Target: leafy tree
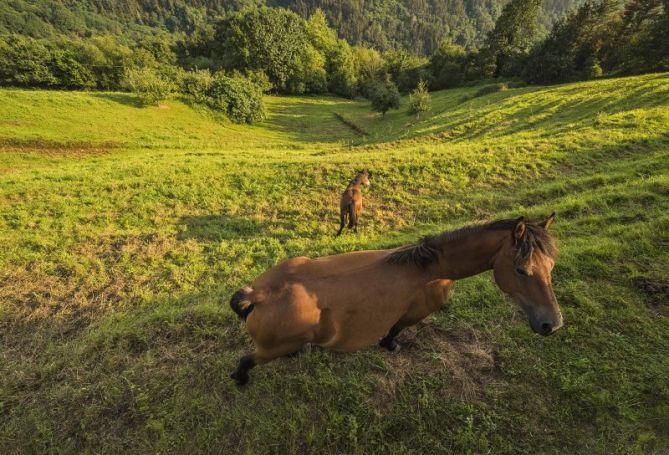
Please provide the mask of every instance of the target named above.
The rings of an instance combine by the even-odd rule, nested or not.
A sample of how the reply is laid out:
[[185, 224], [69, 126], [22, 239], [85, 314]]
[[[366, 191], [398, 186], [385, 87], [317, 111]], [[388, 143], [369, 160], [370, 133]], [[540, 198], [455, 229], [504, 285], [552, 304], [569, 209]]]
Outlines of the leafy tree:
[[416, 80], [420, 80], [429, 76], [426, 66], [430, 60], [423, 57], [416, 56], [404, 50], [386, 52], [383, 57], [385, 70], [398, 87], [399, 90], [405, 92], [416, 86]]
[[338, 40], [337, 33], [333, 29], [329, 27], [325, 15], [321, 9], [317, 9], [305, 22], [305, 32], [311, 45], [324, 54], [327, 54], [333, 51], [338, 45]]
[[465, 51], [463, 47], [452, 43], [450, 40], [444, 40], [441, 44], [437, 52], [431, 58], [428, 67], [430, 78], [430, 86], [435, 90], [437, 90], [459, 86], [465, 80], [465, 71], [464, 67], [466, 60]]
[[391, 109], [399, 109], [400, 105], [400, 94], [395, 84], [389, 79], [389, 78], [382, 82], [377, 81], [373, 82], [369, 90], [368, 96], [371, 101], [372, 108], [374, 111], [382, 113], [383, 118], [386, 112]]
[[520, 63], [530, 50], [537, 30], [537, 17], [541, 0], [511, 0], [503, 9], [495, 24], [495, 28], [487, 35], [481, 55], [481, 72], [484, 77], [496, 77], [517, 74], [520, 70]]
[[379, 52], [373, 49], [360, 46], [356, 46], [353, 50], [355, 59], [356, 73], [356, 77], [358, 84], [358, 90], [362, 95], [371, 99], [371, 92], [379, 86], [378, 82], [384, 81], [387, 77], [385, 70], [385, 64]]
[[220, 47], [219, 57], [224, 68], [231, 70], [236, 69], [241, 71], [252, 70], [261, 70], [265, 72], [276, 89], [289, 93], [301, 93], [317, 81], [322, 82], [322, 68], [318, 65], [324, 65], [324, 59], [315, 55], [313, 46], [309, 49], [304, 21], [294, 13], [283, 9], [273, 8], [264, 8], [260, 9], [247, 10], [229, 15], [217, 24], [215, 37]]
[[598, 59], [604, 43], [609, 34], [608, 19], [615, 10], [616, 6], [614, 0], [604, 0], [598, 3], [589, 0], [563, 21], [557, 23], [547, 38], [534, 49], [529, 58], [524, 71], [526, 80], [533, 83], [555, 83], [591, 77], [599, 72], [593, 65], [599, 65]]
[[662, 0], [629, 0], [626, 4], [620, 18], [613, 23], [612, 39], [608, 40], [604, 43], [603, 62], [607, 71], [616, 71], [629, 74], [651, 71], [660, 71], [669, 69], [669, 10], [669, 2], [663, 7]]
[[81, 49], [79, 54], [95, 75], [98, 88], [104, 90], [117, 90], [122, 87], [125, 75], [125, 71], [130, 65], [133, 53], [131, 49], [110, 35], [92, 37], [87, 41], [85, 46]]
[[416, 88], [412, 91], [410, 95], [409, 110], [409, 114], [413, 115], [417, 115], [419, 117], [422, 112], [428, 112], [431, 108], [431, 97], [427, 89], [427, 85], [424, 80], [420, 80]]
[[330, 91], [337, 94], [350, 97], [354, 94], [356, 78], [355, 73], [355, 60], [350, 45], [345, 41], [338, 39], [336, 32], [328, 26], [326, 18], [322, 10], [317, 9], [306, 22], [305, 27], [307, 38], [311, 46], [325, 57], [325, 66], [326, 88]]
[[58, 81], [51, 71], [51, 62], [52, 58], [50, 50], [38, 41], [32, 38], [15, 35], [8, 35], [0, 39], [0, 84], [14, 86], [43, 87], [57, 86]]
[[70, 89], [90, 89], [96, 86], [95, 76], [89, 68], [85, 66], [77, 60], [77, 55], [70, 50], [58, 49], [53, 52], [52, 61], [52, 73], [57, 80], [58, 86]]
[[355, 94], [356, 86], [358, 82], [356, 71], [356, 59], [352, 48], [345, 40], [337, 40], [337, 45], [328, 56], [327, 66], [328, 82], [328, 90], [332, 93], [347, 97], [351, 97]]
[[163, 35], [159, 36], [144, 37], [139, 43], [139, 48], [147, 51], [151, 56], [155, 62], [159, 62], [160, 65], [174, 65], [176, 62], [176, 55], [172, 48], [171, 41], [166, 36]]

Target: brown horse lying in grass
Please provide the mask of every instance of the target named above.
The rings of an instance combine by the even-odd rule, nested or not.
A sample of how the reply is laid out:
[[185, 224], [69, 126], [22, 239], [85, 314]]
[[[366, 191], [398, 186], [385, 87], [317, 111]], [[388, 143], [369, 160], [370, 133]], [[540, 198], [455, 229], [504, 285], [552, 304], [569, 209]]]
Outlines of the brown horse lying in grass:
[[308, 343], [344, 352], [357, 350], [377, 343], [391, 350], [397, 349], [395, 338], [402, 329], [415, 324], [442, 306], [454, 281], [492, 269], [497, 285], [527, 313], [530, 327], [537, 333], [546, 336], [559, 329], [564, 322], [552, 288], [551, 275], [557, 251], [548, 230], [554, 215], [541, 222], [526, 222], [521, 218], [468, 227], [425, 238], [416, 245], [387, 250], [358, 251], [314, 259], [299, 257], [287, 260], [265, 272], [248, 287], [233, 294], [230, 303], [232, 309], [243, 319], [256, 347], [255, 352], [241, 358], [238, 368], [231, 376], [240, 386], [249, 380], [248, 371], [256, 365], [296, 352]]
[[348, 228], [357, 232], [358, 221], [362, 211], [362, 198], [361, 185], [370, 186], [369, 177], [372, 175], [366, 170], [361, 170], [356, 173], [355, 178], [351, 181], [342, 195], [340, 201], [340, 228], [336, 236], [340, 236], [346, 224], [346, 220], [348, 216]]

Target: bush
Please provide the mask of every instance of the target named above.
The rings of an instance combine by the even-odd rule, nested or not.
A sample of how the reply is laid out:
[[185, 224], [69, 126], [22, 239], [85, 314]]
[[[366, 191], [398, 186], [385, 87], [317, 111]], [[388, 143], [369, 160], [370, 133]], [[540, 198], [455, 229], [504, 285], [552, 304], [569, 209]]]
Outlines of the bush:
[[251, 123], [265, 118], [265, 110], [262, 98], [262, 90], [247, 78], [238, 75], [228, 76], [223, 74], [219, 74], [214, 77], [207, 94], [208, 98], [208, 104], [211, 108], [225, 112], [229, 119], [236, 123]]
[[178, 84], [180, 93], [186, 96], [187, 99], [192, 102], [202, 104], [208, 104], [209, 100], [208, 93], [213, 82], [214, 78], [208, 70], [197, 70], [193, 71], [185, 71], [180, 74], [178, 80]]
[[507, 90], [508, 88], [507, 83], [497, 83], [495, 84], [487, 85], [478, 90], [473, 96], [476, 97], [484, 96], [490, 94], [498, 92]]
[[400, 95], [396, 85], [388, 79], [384, 82], [375, 82], [369, 85], [368, 95], [371, 101], [373, 110], [380, 113], [384, 116], [387, 111], [391, 109], [399, 109], [400, 105]]
[[409, 114], [419, 116], [421, 112], [426, 112], [430, 110], [431, 104], [431, 98], [429, 93], [425, 82], [421, 80], [418, 84], [416, 88], [411, 92], [410, 97], [409, 110]]
[[260, 89], [262, 93], [266, 93], [270, 92], [273, 88], [272, 84], [265, 72], [261, 70], [249, 70], [244, 73], [244, 77], [250, 80], [254, 85]]
[[140, 69], [130, 69], [126, 71], [125, 79], [128, 87], [131, 91], [138, 95], [143, 105], [157, 105], [159, 101], [163, 100], [169, 96], [173, 91], [174, 87], [172, 83], [162, 77], [155, 71], [149, 68], [144, 68]]

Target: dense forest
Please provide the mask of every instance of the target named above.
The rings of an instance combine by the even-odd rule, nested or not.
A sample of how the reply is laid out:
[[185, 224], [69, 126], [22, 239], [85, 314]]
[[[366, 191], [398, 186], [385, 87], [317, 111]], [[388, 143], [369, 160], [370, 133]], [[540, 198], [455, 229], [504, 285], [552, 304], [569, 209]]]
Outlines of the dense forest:
[[[469, 50], [481, 45], [485, 35], [493, 26], [507, 0], [266, 0], [124, 0], [68, 0], [61, 2], [46, 0], [10, 0], [0, 5], [0, 33], [19, 33], [39, 38], [55, 33], [73, 33], [82, 36], [95, 32], [137, 35], [161, 30], [190, 33], [209, 19], [248, 7], [277, 6], [288, 8], [306, 19], [319, 9], [324, 12], [330, 25], [338, 32], [339, 36], [352, 44], [360, 44], [383, 51], [403, 49], [419, 55], [430, 55], [436, 51], [443, 40], [447, 38]], [[579, 0], [545, 0], [538, 16], [540, 29], [545, 33], [553, 22], [563, 17]]]

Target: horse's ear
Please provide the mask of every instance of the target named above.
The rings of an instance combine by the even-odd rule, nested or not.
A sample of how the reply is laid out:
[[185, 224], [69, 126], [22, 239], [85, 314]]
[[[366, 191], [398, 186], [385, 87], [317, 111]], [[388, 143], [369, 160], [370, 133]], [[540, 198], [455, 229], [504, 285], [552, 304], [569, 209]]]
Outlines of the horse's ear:
[[524, 221], [524, 217], [521, 217], [516, 220], [516, 222], [513, 233], [515, 239], [519, 240], [523, 238], [524, 235], [526, 230], [526, 226]]
[[372, 172], [368, 170], [365, 170], [366, 174], [367, 172], [368, 177], [371, 177], [372, 176]]
[[554, 219], [556, 213], [554, 211], [547, 219], [540, 223], [540, 226], [543, 227], [544, 230], [548, 230]]

